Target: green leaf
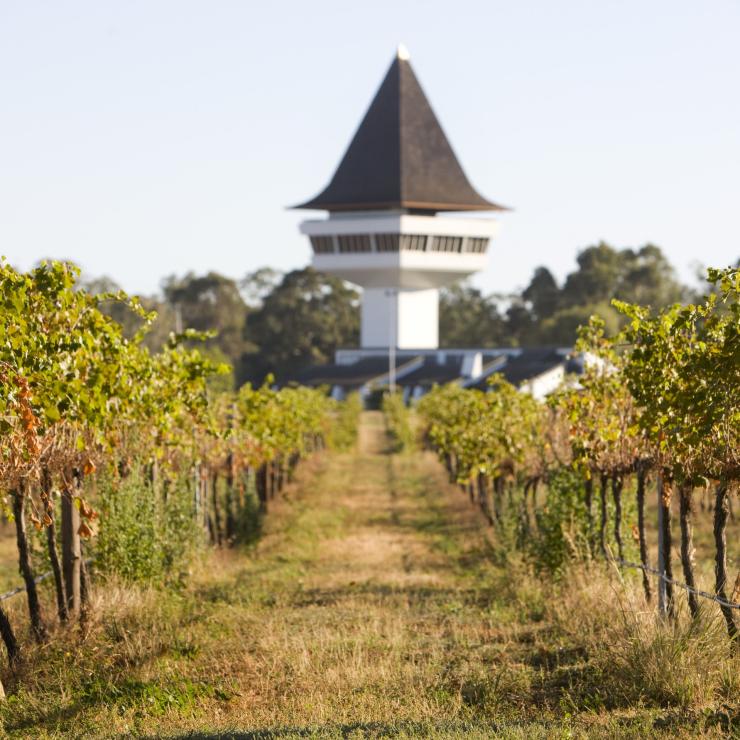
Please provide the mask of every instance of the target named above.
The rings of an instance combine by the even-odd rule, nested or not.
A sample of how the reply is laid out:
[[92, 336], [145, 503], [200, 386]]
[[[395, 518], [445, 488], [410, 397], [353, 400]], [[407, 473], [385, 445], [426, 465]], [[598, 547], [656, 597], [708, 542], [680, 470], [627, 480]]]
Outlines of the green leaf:
[[55, 405], [49, 405], [44, 409], [44, 413], [47, 420], [50, 424], [52, 424], [59, 421], [61, 417], [60, 413], [58, 409]]

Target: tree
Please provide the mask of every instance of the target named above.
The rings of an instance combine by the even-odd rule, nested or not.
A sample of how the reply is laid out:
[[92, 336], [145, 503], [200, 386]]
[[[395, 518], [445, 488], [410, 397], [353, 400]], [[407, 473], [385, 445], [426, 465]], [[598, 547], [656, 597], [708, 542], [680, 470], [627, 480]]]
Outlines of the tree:
[[560, 290], [551, 272], [545, 266], [539, 266], [535, 271], [529, 285], [522, 293], [522, 298], [532, 305], [532, 309], [537, 319], [542, 320], [552, 315], [557, 309], [560, 299]]
[[590, 316], [598, 316], [605, 322], [607, 335], [612, 336], [618, 332], [622, 323], [621, 317], [615, 309], [607, 302], [592, 304], [577, 305], [561, 309], [538, 325], [536, 335], [542, 344], [554, 344], [562, 346], [572, 345], [577, 335], [578, 327], [588, 324]]
[[539, 343], [538, 326], [534, 316], [527, 304], [518, 297], [516, 295], [506, 312], [506, 321], [509, 339], [508, 343], [517, 346], [525, 346]]
[[255, 347], [246, 340], [244, 331], [248, 310], [235, 281], [213, 272], [203, 276], [196, 276], [190, 273], [181, 278], [171, 276], [164, 281], [163, 288], [166, 302], [175, 315], [177, 332], [190, 328], [199, 331], [214, 331], [216, 335], [205, 343], [206, 353], [210, 350], [215, 352], [214, 357], [220, 360], [226, 358], [234, 367], [238, 366], [243, 355]]
[[686, 300], [688, 296], [688, 289], [677, 281], [674, 270], [660, 248], [652, 244], [647, 244], [637, 250], [623, 250], [624, 271], [619, 288], [615, 297], [626, 302], [660, 308]]
[[356, 345], [359, 339], [359, 294], [339, 278], [320, 273], [309, 267], [287, 273], [276, 287], [265, 296], [260, 307], [248, 315], [244, 331], [244, 341], [260, 348], [244, 355], [239, 380], [261, 381], [269, 372], [280, 378], [288, 378], [297, 371], [309, 365], [331, 362], [337, 347]]
[[481, 291], [466, 283], [457, 283], [441, 291], [439, 309], [440, 345], [446, 347], [493, 347], [508, 343], [508, 334], [506, 325], [494, 301], [489, 297], [484, 296]]
[[[156, 317], [147, 328], [147, 332], [142, 341], [143, 345], [153, 352], [158, 352], [164, 347], [171, 332], [176, 330], [176, 317], [174, 307], [155, 296], [138, 296], [137, 299], [147, 312], [156, 312]], [[119, 300], [107, 300], [101, 302], [100, 307], [105, 314], [121, 325], [124, 337], [131, 339], [143, 327], [144, 321], [140, 315], [131, 309], [127, 303]], [[80, 287], [92, 295], [109, 294], [116, 294], [121, 290], [120, 286], [111, 278], [105, 276], [98, 278], [80, 280]]]
[[561, 295], [563, 306], [571, 306], [608, 301], [615, 297], [620, 286], [623, 273], [623, 258], [618, 250], [603, 241], [597, 245], [588, 247], [580, 252], [577, 257], [578, 269], [567, 276]]
[[660, 248], [652, 244], [647, 244], [637, 249], [617, 249], [604, 242], [583, 249], [577, 256], [578, 268], [567, 276], [563, 286], [560, 290], [551, 273], [544, 267], [537, 268], [528, 286], [521, 294], [522, 304], [512, 304], [508, 318], [509, 328], [519, 344], [554, 344], [569, 345], [575, 341], [577, 326], [587, 323], [591, 314], [597, 314], [605, 321], [607, 332], [613, 336], [626, 322], [610, 305], [612, 298], [660, 309], [685, 299], [689, 291], [677, 281], [673, 269]]
[[561, 293], [562, 305], [566, 306], [581, 305], [617, 299], [651, 306], [658, 309], [682, 300], [686, 297], [686, 289], [676, 279], [674, 270], [659, 247], [649, 243], [637, 249], [617, 249], [603, 242], [580, 251], [577, 259], [578, 269], [568, 275]]
[[262, 267], [248, 274], [240, 281], [239, 286], [242, 296], [248, 306], [257, 308], [261, 305], [264, 299], [280, 282], [283, 276], [281, 271], [268, 267]]

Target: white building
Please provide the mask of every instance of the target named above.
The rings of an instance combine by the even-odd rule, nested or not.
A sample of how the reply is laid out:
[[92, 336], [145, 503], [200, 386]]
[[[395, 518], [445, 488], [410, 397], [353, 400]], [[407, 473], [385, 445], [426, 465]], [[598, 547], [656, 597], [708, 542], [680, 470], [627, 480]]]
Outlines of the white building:
[[[499, 226], [490, 213], [507, 209], [483, 198], [468, 181], [410, 65], [408, 53], [401, 46], [328, 186], [316, 197], [296, 207], [327, 212], [328, 216], [304, 221], [299, 228], [311, 241], [314, 267], [362, 287], [360, 348], [338, 349], [334, 365], [310, 367], [293, 379], [303, 384], [328, 386], [337, 398], [354, 389], [364, 394], [393, 383], [402, 389], [407, 400], [420, 396], [435, 384], [456, 382], [466, 387], [488, 388], [487, 378], [496, 373], [540, 399], [556, 388], [567, 372], [578, 371], [578, 364], [569, 359], [570, 350], [561, 348], [439, 349], [438, 289], [485, 268], [488, 248]], [[470, 212], [489, 213], [484, 217], [471, 217]]]
[[437, 349], [438, 345], [438, 289], [484, 268], [490, 239], [497, 233], [497, 223], [491, 218], [475, 218], [445, 215], [449, 213], [502, 211], [506, 209], [481, 197], [468, 181], [410, 65], [408, 53], [401, 47], [328, 186], [318, 195], [297, 208], [328, 211], [328, 218], [307, 220], [301, 224], [301, 232], [309, 236], [313, 250], [313, 266], [320, 271], [336, 275], [363, 288], [361, 316], [361, 348]]

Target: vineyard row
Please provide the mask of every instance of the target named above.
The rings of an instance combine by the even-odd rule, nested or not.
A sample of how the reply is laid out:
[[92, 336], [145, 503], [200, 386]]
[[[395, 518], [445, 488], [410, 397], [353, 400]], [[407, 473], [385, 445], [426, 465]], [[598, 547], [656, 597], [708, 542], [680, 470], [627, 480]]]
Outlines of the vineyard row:
[[[44, 264], [25, 274], [2, 263], [0, 267], [0, 484], [4, 514], [14, 522], [20, 571], [24, 582], [32, 634], [40, 643], [49, 639], [49, 616], [43, 613], [34, 564], [38, 542], [43, 541], [53, 578], [58, 623], [87, 620], [91, 594], [85, 559], [99, 530], [109, 533], [97, 560], [133, 569], [145, 556], [143, 530], [172, 527], [171, 545], [159, 548], [163, 570], [175, 569], [177, 549], [193, 527], [217, 545], [238, 541], [248, 514], [261, 515], [290, 478], [299, 459], [327, 445], [345, 446], [352, 443], [360, 407], [356, 398], [339, 405], [318, 391], [302, 388], [272, 389], [270, 382], [258, 389], [246, 385], [236, 393], [218, 392], [212, 379], [228, 370], [194, 347], [205, 337], [190, 331], [172, 336], [161, 352], [151, 354], [142, 341], [155, 317], [123, 293], [92, 295], [79, 287], [77, 268], [61, 263]], [[131, 338], [104, 311], [110, 301], [125, 302], [141, 319], [141, 330]], [[0, 606], [0, 631], [11, 665], [18, 665], [23, 650], [7, 612]], [[116, 525], [116, 518], [126, 520], [127, 531]]]
[[[658, 570], [658, 608], [662, 614], [676, 615], [672, 553], [672, 499], [678, 498], [680, 533], [680, 558], [691, 615], [697, 618], [700, 608], [694, 561], [693, 523], [698, 490], [713, 490], [714, 593], [731, 638], [737, 639], [738, 627], [734, 613], [740, 590], [740, 573], [733, 591], [727, 568], [727, 530], [731, 499], [737, 492], [740, 464], [740, 273], [737, 269], [710, 270], [709, 279], [716, 289], [701, 304], [671, 307], [655, 315], [647, 308], [614, 302], [629, 319], [623, 332], [608, 339], [598, 318], [582, 329], [577, 349], [588, 358], [586, 373], [542, 403], [517, 390], [498, 375], [491, 378], [491, 392], [468, 390], [451, 385], [433, 390], [418, 403], [429, 445], [435, 449], [454, 480], [464, 486], [492, 524], [501, 525], [507, 512], [515, 519], [516, 543], [523, 549], [539, 548], [536, 561], [555, 569], [576, 552], [625, 562], [626, 541], [623, 526], [626, 490], [634, 490], [637, 521], [636, 534], [646, 599], [655, 598], [648, 574]], [[646, 529], [646, 497], [650, 480], [657, 490], [658, 569], [649, 565]], [[611, 518], [616, 553], [611, 553], [606, 538]], [[545, 485], [547, 494], [538, 498], [538, 489]]]

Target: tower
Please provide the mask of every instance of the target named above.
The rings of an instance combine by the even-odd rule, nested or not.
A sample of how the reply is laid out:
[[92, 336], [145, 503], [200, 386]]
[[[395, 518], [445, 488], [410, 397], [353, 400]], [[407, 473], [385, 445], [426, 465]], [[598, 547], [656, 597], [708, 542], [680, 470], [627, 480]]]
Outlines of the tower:
[[328, 186], [317, 196], [296, 208], [328, 211], [328, 218], [303, 221], [299, 229], [311, 239], [314, 267], [363, 287], [361, 311], [361, 348], [434, 349], [438, 347], [438, 289], [484, 268], [488, 246], [498, 227], [494, 219], [439, 215], [475, 211], [498, 211], [506, 209], [483, 198], [468, 181], [410, 65], [408, 52], [401, 46]]

